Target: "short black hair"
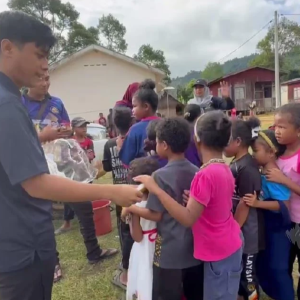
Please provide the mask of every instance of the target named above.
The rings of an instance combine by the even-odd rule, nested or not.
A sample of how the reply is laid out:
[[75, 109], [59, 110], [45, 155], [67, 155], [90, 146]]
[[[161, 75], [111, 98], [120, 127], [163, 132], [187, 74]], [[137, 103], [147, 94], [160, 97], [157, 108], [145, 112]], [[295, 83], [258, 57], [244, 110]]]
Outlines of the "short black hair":
[[156, 111], [158, 106], [158, 96], [156, 92], [154, 91], [155, 87], [155, 83], [154, 81], [150, 79], [146, 79], [146, 80], [141, 83], [140, 82], [139, 88], [134, 95], [140, 102], [149, 104], [153, 111]]
[[156, 130], [156, 134], [158, 141], [162, 142], [164, 141], [170, 148], [173, 153], [184, 153], [188, 147], [190, 143], [191, 137], [190, 126], [188, 122], [184, 119], [179, 117], [170, 118], [162, 119], [157, 125]]
[[186, 106], [184, 113], [184, 117], [188, 122], [192, 123], [198, 119], [201, 114], [201, 109], [199, 105], [195, 104], [190, 104]]
[[230, 138], [231, 132], [231, 122], [227, 116], [221, 111], [211, 111], [207, 112], [199, 118], [196, 124], [196, 131], [197, 135], [201, 142], [207, 147], [218, 151], [222, 151], [228, 144]]
[[132, 114], [131, 110], [127, 107], [123, 107], [122, 106], [118, 107], [115, 107], [113, 111], [113, 122], [121, 134], [126, 134], [128, 131], [132, 123]]
[[160, 168], [158, 160], [152, 157], [141, 157], [143, 158], [139, 158], [135, 159], [130, 163], [128, 173], [128, 178], [130, 183], [137, 184], [139, 184], [133, 181], [133, 178], [140, 175], [147, 175], [151, 176], [153, 172], [154, 172]]
[[[267, 130], [260, 131], [262, 132], [268, 137], [276, 148], [277, 152], [276, 150], [275, 154], [277, 158], [283, 155], [286, 149], [286, 145], [283, 145], [279, 144], [276, 138], [275, 133], [273, 130], [269, 129]], [[259, 135], [256, 139], [257, 139], [260, 141], [262, 140], [265, 146], [270, 148], [270, 146], [264, 139], [264, 138]]]
[[289, 103], [279, 107], [276, 111], [277, 113], [284, 114], [290, 114], [291, 118], [291, 122], [296, 128], [300, 128], [300, 103]]
[[21, 47], [28, 43], [34, 43], [37, 47], [42, 49], [47, 52], [55, 45], [56, 39], [50, 27], [32, 16], [20, 11], [5, 11], [0, 13], [0, 42], [5, 39], [7, 39]]
[[252, 131], [255, 128], [260, 126], [260, 121], [258, 118], [252, 117], [246, 121], [238, 119], [232, 121], [232, 125], [231, 134], [233, 139], [235, 140], [238, 138], [242, 139], [241, 140], [241, 144], [246, 147], [247, 147], [251, 146], [253, 142]]

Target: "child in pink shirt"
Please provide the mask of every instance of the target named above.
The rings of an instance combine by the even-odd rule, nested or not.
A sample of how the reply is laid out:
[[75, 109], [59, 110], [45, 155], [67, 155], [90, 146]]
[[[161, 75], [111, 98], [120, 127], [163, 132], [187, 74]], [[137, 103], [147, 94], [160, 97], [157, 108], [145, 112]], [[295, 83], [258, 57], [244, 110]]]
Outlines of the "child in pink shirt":
[[[242, 267], [242, 236], [239, 225], [234, 219], [232, 213], [232, 199], [234, 188], [234, 180], [230, 169], [222, 158], [223, 151], [228, 143], [231, 132], [231, 121], [220, 111], [213, 111], [206, 113], [199, 118], [195, 125], [195, 138], [198, 149], [203, 159], [203, 164], [200, 170], [195, 176], [191, 186], [190, 197], [186, 207], [182, 206], [156, 184], [152, 177], [146, 176], [140, 176], [135, 179], [143, 183], [149, 191], [157, 196], [170, 215], [183, 225], [187, 227], [192, 227], [194, 239], [194, 257], [204, 262], [204, 299], [215, 300], [219, 299], [226, 300], [236, 300], [237, 298]], [[164, 141], [158, 141], [158, 147], [164, 147]]]
[[[300, 223], [300, 103], [289, 103], [279, 108], [275, 116], [275, 122], [274, 126], [276, 138], [279, 144], [287, 146], [283, 155], [277, 160], [277, 164], [280, 170], [275, 168], [268, 171], [267, 174], [267, 179], [284, 185], [290, 189], [292, 193], [289, 203], [289, 209], [293, 227], [295, 227], [288, 234], [292, 244], [290, 256], [290, 272], [292, 275], [294, 261], [296, 257], [300, 260], [300, 233], [299, 229]], [[298, 280], [297, 296], [300, 300], [300, 285]]]

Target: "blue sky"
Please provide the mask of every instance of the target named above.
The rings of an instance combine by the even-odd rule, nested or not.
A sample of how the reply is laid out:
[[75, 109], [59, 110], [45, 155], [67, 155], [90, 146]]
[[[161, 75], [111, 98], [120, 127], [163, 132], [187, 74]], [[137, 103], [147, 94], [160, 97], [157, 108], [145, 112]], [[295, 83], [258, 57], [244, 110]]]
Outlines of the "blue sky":
[[[235, 49], [273, 18], [275, 9], [282, 13], [300, 13], [299, 0], [200, 0], [90, 0], [70, 0], [80, 13], [80, 21], [87, 26], [96, 26], [99, 18], [104, 14], [112, 13], [127, 27], [126, 40], [129, 45], [127, 53], [130, 56], [137, 52], [139, 47], [143, 44], [151, 44], [154, 48], [163, 50], [172, 73], [172, 77], [185, 75], [189, 70], [202, 70], [209, 61], [217, 61]], [[266, 29], [227, 59], [239, 57], [255, 52], [257, 42], [265, 35]], [[0, 10], [7, 10], [7, 0], [0, 0]], [[290, 19], [300, 22], [300, 18], [291, 15]]]

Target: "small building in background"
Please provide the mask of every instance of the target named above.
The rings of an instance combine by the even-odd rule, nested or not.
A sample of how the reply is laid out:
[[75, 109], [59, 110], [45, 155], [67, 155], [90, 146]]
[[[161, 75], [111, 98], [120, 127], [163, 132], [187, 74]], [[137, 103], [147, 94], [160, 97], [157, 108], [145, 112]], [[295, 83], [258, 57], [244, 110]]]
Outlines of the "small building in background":
[[300, 102], [300, 78], [296, 78], [282, 83], [281, 86], [281, 104], [283, 105], [292, 102]]
[[156, 91], [159, 92], [165, 87], [163, 80], [165, 76], [164, 72], [158, 69], [145, 64], [125, 55], [110, 50], [101, 46], [95, 45], [91, 45], [57, 62], [53, 63], [50, 67], [50, 78], [51, 84], [49, 93], [62, 99], [71, 118], [80, 116], [88, 120], [95, 120], [101, 111], [105, 116], [109, 113], [109, 109], [114, 107], [116, 102], [121, 100], [126, 90], [131, 83], [144, 81], [146, 79], [152, 79], [156, 84]]
[[228, 83], [230, 87], [230, 95], [234, 102], [237, 111], [249, 111], [249, 106], [254, 100], [256, 103], [257, 111], [272, 111], [275, 107], [275, 71], [271, 69], [260, 67], [251, 67], [238, 72], [232, 73], [212, 81], [208, 83], [212, 95], [221, 97], [221, 91], [220, 84], [223, 80]]
[[174, 117], [183, 114], [185, 105], [180, 102], [172, 95], [166, 91], [161, 95], [159, 102], [157, 112], [163, 117]]

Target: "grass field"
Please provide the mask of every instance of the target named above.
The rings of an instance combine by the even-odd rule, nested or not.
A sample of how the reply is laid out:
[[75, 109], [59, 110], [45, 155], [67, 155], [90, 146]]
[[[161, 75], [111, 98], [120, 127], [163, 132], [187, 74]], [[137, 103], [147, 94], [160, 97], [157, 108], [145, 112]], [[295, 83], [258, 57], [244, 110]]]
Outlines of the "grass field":
[[[80, 235], [77, 221], [73, 221], [73, 230], [63, 235], [57, 237], [57, 245], [60, 256], [64, 277], [62, 281], [54, 285], [53, 294], [53, 300], [117, 300], [122, 299], [124, 293], [119, 289], [113, 286], [111, 282], [114, 272], [120, 261], [120, 255], [117, 256], [110, 260], [107, 260], [95, 266], [88, 266], [85, 254], [85, 249], [81, 235]], [[112, 212], [113, 232], [99, 239], [100, 246], [104, 248], [119, 248], [119, 244], [116, 227], [115, 212]], [[273, 115], [265, 115], [260, 117], [262, 121], [262, 126], [264, 129], [273, 124]], [[111, 183], [111, 174], [109, 174], [99, 181], [99, 183]], [[55, 221], [55, 227], [60, 226], [61, 222]], [[266, 300], [268, 299], [265, 295], [262, 299]], [[297, 276], [295, 270], [295, 278]]]

